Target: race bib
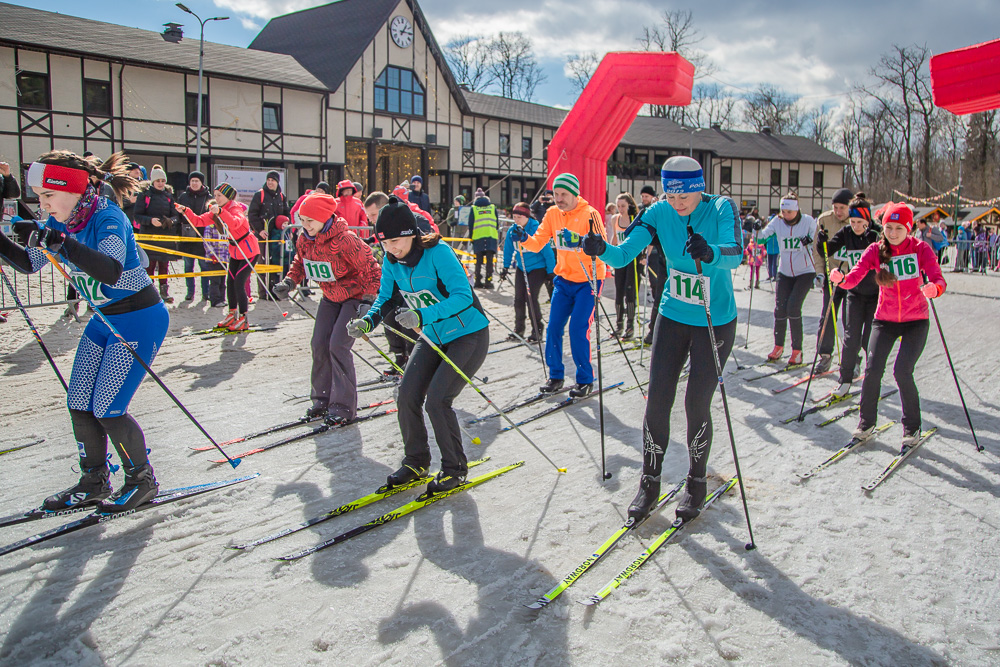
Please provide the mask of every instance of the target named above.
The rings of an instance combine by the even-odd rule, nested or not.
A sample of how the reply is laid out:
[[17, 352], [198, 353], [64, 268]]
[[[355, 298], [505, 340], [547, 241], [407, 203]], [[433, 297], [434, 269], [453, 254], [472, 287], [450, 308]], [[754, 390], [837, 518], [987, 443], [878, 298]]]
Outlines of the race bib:
[[622, 231], [618, 231], [617, 234], [617, 240], [619, 245], [620, 245], [626, 241], [627, 237], [626, 232]]
[[103, 284], [94, 278], [85, 273], [77, 271], [72, 271], [71, 276], [74, 280], [75, 288], [98, 307], [106, 303], [111, 300], [104, 295], [102, 290]]
[[433, 293], [428, 290], [421, 290], [417, 292], [410, 292], [400, 291], [403, 297], [410, 309], [417, 310], [438, 304], [439, 300]]
[[565, 228], [554, 236], [557, 249], [570, 250], [579, 252], [582, 244], [582, 235]]
[[788, 237], [782, 240], [782, 246], [784, 250], [796, 250], [801, 248], [801, 237]]
[[852, 268], [856, 265], [864, 251], [865, 250], [851, 250], [849, 251], [845, 248], [841, 248], [838, 252], [834, 254], [834, 259], [847, 263], [848, 267]]
[[889, 261], [887, 265], [890, 272], [899, 280], [911, 279], [919, 277], [919, 266], [916, 253], [911, 253], [892, 257]]
[[674, 269], [670, 269], [667, 282], [669, 296], [682, 302], [701, 306], [703, 301], [710, 302], [710, 279], [707, 275], [703, 278], [705, 291], [703, 296], [701, 280], [698, 275], [681, 272]]
[[329, 262], [316, 261], [303, 258], [303, 266], [307, 278], [319, 282], [335, 282], [336, 280], [332, 266]]

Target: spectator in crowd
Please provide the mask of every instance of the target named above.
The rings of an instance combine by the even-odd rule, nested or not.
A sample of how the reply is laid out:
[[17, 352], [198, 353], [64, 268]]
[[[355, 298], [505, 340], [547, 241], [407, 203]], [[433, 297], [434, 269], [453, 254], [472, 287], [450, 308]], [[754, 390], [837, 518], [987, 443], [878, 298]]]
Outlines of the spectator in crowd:
[[[658, 240], [655, 236], [652, 243], [648, 249], [646, 260], [646, 266], [648, 270], [650, 288], [652, 295], [652, 310], [647, 333], [643, 341], [645, 345], [652, 345], [654, 327], [659, 315], [657, 308], [661, 300], [666, 278], [666, 266], [664, 256]], [[640, 191], [640, 213], [657, 202], [656, 189], [650, 185], [644, 185]]]
[[361, 238], [366, 238], [371, 235], [368, 226], [368, 220], [365, 209], [361, 201], [355, 197], [356, 191], [353, 182], [346, 180], [341, 180], [337, 186], [337, 204], [336, 216], [344, 219], [347, 223], [348, 229]]
[[989, 244], [989, 231], [987, 227], [977, 220], [973, 226], [973, 248], [974, 258], [973, 271], [985, 274], [988, 260]]
[[973, 234], [971, 228], [971, 222], [966, 222], [959, 226], [956, 236], [957, 256], [954, 272], [964, 272], [968, 266], [970, 253], [973, 240]]
[[465, 205], [465, 197], [459, 193], [453, 201], [453, 205], [441, 225], [441, 232], [444, 237], [448, 237], [454, 233], [454, 227], [458, 225], [459, 209]]
[[[192, 171], [189, 176], [189, 183], [187, 187], [177, 198], [177, 202], [191, 209], [196, 216], [200, 216], [205, 213], [210, 197], [210, 193], [206, 186], [204, 174], [199, 171]], [[210, 263], [206, 259], [204, 243], [185, 242], [178, 248], [189, 255], [198, 255], [197, 264], [199, 271], [203, 272], [209, 269]], [[200, 239], [201, 235], [194, 226], [184, 221], [180, 221], [180, 236], [185, 238]], [[186, 289], [185, 301], [194, 301], [196, 281], [194, 277], [185, 277]], [[202, 300], [210, 300], [210, 280], [206, 277], [201, 277], [200, 282]], [[195, 269], [196, 257], [184, 257], [184, 273], [193, 273]]]
[[[177, 236], [177, 213], [174, 206], [175, 202], [173, 190], [167, 183], [166, 173], [158, 163], [150, 170], [150, 185], [138, 195], [134, 207], [134, 226], [137, 222], [139, 234], [170, 236]], [[150, 276], [159, 275], [159, 292], [164, 303], [173, 303], [173, 297], [169, 296], [168, 280], [163, 277], [169, 274], [169, 262], [176, 257], [171, 253], [146, 250], [149, 261], [146, 273]], [[176, 242], [145, 241], [150, 245], [173, 251], [176, 250]]]
[[508, 336], [509, 341], [518, 341], [525, 334], [525, 317], [527, 309], [531, 327], [531, 333], [527, 340], [530, 344], [540, 341], [544, 325], [538, 299], [541, 287], [554, 270], [556, 262], [553, 247], [547, 244], [537, 253], [520, 250], [515, 239], [514, 225], [521, 228], [530, 236], [536, 232], [540, 222], [530, 218], [530, 208], [526, 203], [520, 202], [513, 207], [513, 224], [507, 231], [504, 247], [504, 264], [499, 278], [504, 281], [511, 266], [515, 267], [515, 285], [514, 308], [515, 314], [514, 333]]
[[0, 161], [0, 199], [17, 199], [21, 197], [21, 192], [17, 177], [11, 173], [10, 164]]
[[431, 204], [428, 194], [423, 189], [423, 178], [419, 175], [414, 175], [410, 180], [410, 190], [408, 197], [409, 202], [416, 204], [421, 210], [432, 213]]
[[[493, 284], [492, 280], [495, 256], [498, 249], [498, 220], [496, 206], [491, 203], [490, 199], [483, 194], [474, 201], [469, 228], [476, 260], [475, 269], [475, 289], [493, 289]], [[482, 267], [485, 262], [485, 283], [482, 279]], [[482, 193], [481, 189], [476, 193]]]
[[936, 224], [937, 213], [934, 213], [935, 218], [933, 222], [929, 224], [926, 219], [915, 220], [914, 234], [917, 238], [929, 244], [935, 251], [940, 263], [942, 254], [944, 250], [949, 244], [946, 236]]
[[[287, 217], [289, 213], [289, 205], [280, 185], [280, 172], [273, 170], [267, 172], [264, 186], [254, 194], [249, 206], [248, 217], [251, 229], [264, 243], [261, 252], [262, 261], [267, 264], [272, 264], [272, 255], [276, 258], [277, 245], [266, 241], [279, 241], [282, 233], [277, 226], [277, 217], [282, 216]], [[258, 294], [261, 299], [270, 299], [269, 289], [280, 278], [278, 273], [266, 273], [267, 285], [258, 285]]]
[[532, 203], [531, 207], [532, 219], [541, 221], [550, 207], [554, 205], [554, 197], [552, 189], [546, 189], [539, 199]]

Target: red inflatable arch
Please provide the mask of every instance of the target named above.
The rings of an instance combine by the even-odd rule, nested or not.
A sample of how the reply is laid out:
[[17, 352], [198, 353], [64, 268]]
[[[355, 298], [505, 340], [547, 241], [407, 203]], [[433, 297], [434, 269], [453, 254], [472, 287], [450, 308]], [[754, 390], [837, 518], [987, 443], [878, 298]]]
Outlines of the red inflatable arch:
[[574, 173], [581, 182], [581, 196], [597, 209], [602, 211], [605, 203], [607, 182], [607, 162], [644, 104], [684, 106], [690, 103], [693, 82], [694, 66], [677, 53], [651, 52], [614, 52], [604, 57], [586, 87], [552, 139], [548, 149], [548, 172], [549, 186], [556, 175], [566, 172]]
[[1000, 39], [932, 56], [930, 63], [930, 70], [933, 98], [935, 105], [957, 114], [969, 114], [994, 109], [1000, 107]]

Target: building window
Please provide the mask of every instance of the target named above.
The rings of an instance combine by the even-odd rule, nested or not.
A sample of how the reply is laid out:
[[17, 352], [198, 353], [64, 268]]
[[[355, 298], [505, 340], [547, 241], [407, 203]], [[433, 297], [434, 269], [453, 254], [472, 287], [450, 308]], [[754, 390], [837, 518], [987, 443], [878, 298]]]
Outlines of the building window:
[[84, 114], [90, 116], [99, 116], [110, 117], [112, 108], [111, 97], [111, 87], [109, 82], [105, 81], [88, 80], [84, 79], [83, 90]]
[[799, 170], [789, 170], [788, 181], [789, 188], [797, 188], [799, 185]]
[[770, 185], [776, 187], [781, 185], [781, 168], [771, 169]]
[[823, 181], [824, 172], [821, 170], [815, 170], [814, 173], [813, 186], [817, 188], [821, 188], [824, 186]]
[[[197, 110], [198, 102], [198, 93], [187, 93], [185, 98], [186, 104], [186, 124], [196, 126], [198, 123], [198, 114]], [[201, 123], [203, 127], [209, 125], [209, 108], [208, 97], [205, 93], [201, 95], [202, 103]]]
[[474, 131], [471, 129], [463, 129], [462, 142], [462, 147], [464, 151], [474, 151]]
[[532, 137], [523, 137], [522, 140], [522, 149], [521, 147], [522, 158], [531, 158], [533, 154], [532, 153]]
[[21, 71], [17, 74], [16, 81], [18, 92], [18, 106], [22, 108], [51, 110], [51, 104], [48, 74]]
[[720, 169], [720, 183], [723, 185], [732, 185], [732, 166], [722, 166]]
[[277, 104], [266, 103], [262, 105], [262, 127], [265, 132], [282, 132], [282, 127], [281, 105]]
[[424, 116], [425, 92], [416, 75], [410, 70], [391, 66], [387, 66], [375, 81], [374, 96], [374, 102], [375, 110], [389, 113], [414, 116]]
[[499, 134], [499, 151], [501, 155], [510, 155], [510, 134]]

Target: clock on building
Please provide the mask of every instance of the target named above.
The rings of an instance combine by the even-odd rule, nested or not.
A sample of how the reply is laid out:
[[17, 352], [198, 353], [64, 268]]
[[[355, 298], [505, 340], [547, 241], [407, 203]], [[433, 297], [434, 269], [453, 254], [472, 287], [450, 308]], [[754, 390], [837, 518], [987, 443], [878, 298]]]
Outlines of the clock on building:
[[390, 29], [391, 36], [396, 45], [402, 48], [409, 47], [413, 40], [413, 28], [411, 23], [405, 16], [397, 16], [391, 20]]

